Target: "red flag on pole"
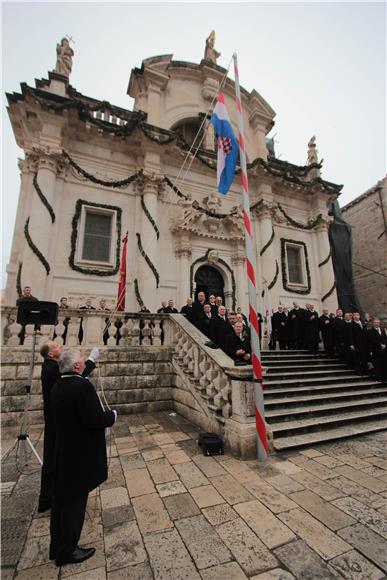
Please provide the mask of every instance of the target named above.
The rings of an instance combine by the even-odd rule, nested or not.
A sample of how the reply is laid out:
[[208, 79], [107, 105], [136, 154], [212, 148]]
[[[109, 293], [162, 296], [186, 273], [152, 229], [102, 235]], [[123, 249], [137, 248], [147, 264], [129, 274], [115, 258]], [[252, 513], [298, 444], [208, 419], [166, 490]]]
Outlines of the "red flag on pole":
[[126, 255], [127, 251], [128, 231], [123, 240], [122, 239], [123, 244], [121, 256], [120, 269], [120, 275], [118, 289], [118, 293], [116, 311], [125, 311], [125, 302], [126, 280]]

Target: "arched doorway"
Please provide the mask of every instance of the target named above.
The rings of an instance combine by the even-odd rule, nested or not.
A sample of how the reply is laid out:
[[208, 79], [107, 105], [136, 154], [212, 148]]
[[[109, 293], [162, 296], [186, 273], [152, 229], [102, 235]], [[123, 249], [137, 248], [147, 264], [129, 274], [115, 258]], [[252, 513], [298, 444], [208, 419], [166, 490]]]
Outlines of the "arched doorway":
[[222, 296], [224, 301], [224, 280], [220, 272], [215, 268], [208, 265], [204, 265], [200, 267], [196, 272], [194, 280], [195, 282], [195, 299], [197, 299], [198, 292], [203, 291], [205, 294], [207, 299], [212, 293], [216, 296]]

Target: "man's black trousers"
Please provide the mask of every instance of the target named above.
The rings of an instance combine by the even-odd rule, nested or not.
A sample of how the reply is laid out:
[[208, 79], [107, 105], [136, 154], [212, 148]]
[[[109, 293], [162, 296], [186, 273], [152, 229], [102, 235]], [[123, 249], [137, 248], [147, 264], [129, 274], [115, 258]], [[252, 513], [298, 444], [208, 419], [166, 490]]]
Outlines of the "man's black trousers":
[[53, 498], [52, 504], [50, 526], [51, 539], [50, 550], [50, 557], [58, 559], [64, 559], [71, 555], [77, 547], [82, 529], [85, 516], [88, 494], [77, 497], [68, 499], [57, 498]]

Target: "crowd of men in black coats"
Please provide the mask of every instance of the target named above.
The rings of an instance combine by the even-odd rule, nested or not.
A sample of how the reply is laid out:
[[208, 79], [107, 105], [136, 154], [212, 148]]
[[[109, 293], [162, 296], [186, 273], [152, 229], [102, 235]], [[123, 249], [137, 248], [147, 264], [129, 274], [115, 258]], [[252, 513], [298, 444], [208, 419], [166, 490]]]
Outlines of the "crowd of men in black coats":
[[348, 367], [352, 368], [361, 374], [369, 374], [369, 362], [371, 362], [376, 380], [383, 382], [387, 381], [387, 338], [386, 331], [381, 327], [379, 318], [371, 319], [367, 313], [363, 318], [359, 312], [344, 312], [338, 308], [335, 314], [329, 313], [329, 309], [323, 309], [320, 316], [316, 311], [313, 304], [307, 304], [303, 309], [294, 301], [292, 310], [280, 305], [277, 310], [271, 317], [272, 331], [269, 348], [275, 350], [278, 341], [280, 349], [306, 349], [313, 353], [317, 353], [321, 339], [327, 355], [332, 356], [336, 355], [346, 363]]

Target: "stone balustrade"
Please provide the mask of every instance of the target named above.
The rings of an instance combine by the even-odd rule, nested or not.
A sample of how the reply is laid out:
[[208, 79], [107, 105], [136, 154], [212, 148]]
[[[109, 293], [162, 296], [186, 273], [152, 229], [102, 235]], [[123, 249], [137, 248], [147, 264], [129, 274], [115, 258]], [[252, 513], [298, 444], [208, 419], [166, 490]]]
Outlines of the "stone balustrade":
[[[220, 349], [213, 349], [206, 345], [208, 339], [181, 314], [116, 313], [94, 310], [79, 310], [68, 309], [59, 311], [58, 323], [54, 326], [41, 325], [38, 336], [38, 345], [49, 339], [54, 339], [59, 343], [71, 347], [80, 347], [85, 354], [89, 348], [96, 345], [102, 348], [99, 363], [98, 377], [105, 382], [109, 399], [121, 414], [136, 412], [173, 409], [206, 431], [217, 431], [235, 455], [243, 457], [254, 456], [256, 443], [254, 393], [251, 366], [235, 367], [233, 361]], [[16, 322], [17, 307], [3, 307], [1, 314], [1, 341], [4, 355], [2, 363], [3, 425], [14, 425], [20, 421], [24, 398], [23, 391], [27, 367], [23, 361], [28, 359], [33, 338], [34, 326], [30, 325], [23, 327]], [[31, 411], [34, 423], [41, 421], [42, 402], [40, 392], [40, 357], [36, 352], [36, 364], [32, 386], [33, 404]]]
[[[128, 313], [121, 312], [115, 313], [97, 310], [59, 309], [58, 324], [49, 326], [45, 325], [40, 327], [38, 338], [38, 345], [53, 337], [59, 344], [73, 347], [80, 346], [119, 346], [123, 347], [140, 345], [149, 346], [161, 346], [163, 338], [163, 320], [167, 319], [169, 315], [159, 314], [150, 314]], [[34, 325], [28, 325], [24, 327], [16, 322], [17, 316], [17, 307], [3, 307], [1, 313], [1, 346], [31, 346], [34, 330]]]

